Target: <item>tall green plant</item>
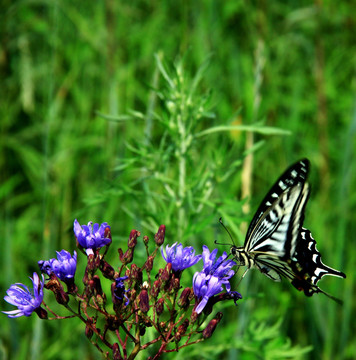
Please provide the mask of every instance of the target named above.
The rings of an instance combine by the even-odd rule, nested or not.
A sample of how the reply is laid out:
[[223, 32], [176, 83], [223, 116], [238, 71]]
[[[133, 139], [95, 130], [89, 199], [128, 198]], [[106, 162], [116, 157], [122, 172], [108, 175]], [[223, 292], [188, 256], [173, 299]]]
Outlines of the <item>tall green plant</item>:
[[[112, 196], [114, 188], [116, 196], [131, 196], [133, 200], [121, 206], [132, 218], [139, 218], [141, 223], [152, 231], [161, 223], [166, 224], [181, 242], [196, 234], [206, 226], [217, 220], [219, 212], [218, 205], [223, 202], [226, 194], [224, 188], [243, 161], [244, 153], [236, 154], [236, 160], [227, 167], [224, 163], [224, 158], [228, 148], [227, 133], [247, 131], [256, 132], [267, 135], [288, 133], [279, 129], [264, 126], [262, 122], [251, 125], [231, 125], [232, 119], [222, 120], [216, 119], [213, 109], [213, 92], [204, 89], [202, 81], [209, 63], [208, 59], [199, 67], [194, 76], [190, 75], [182, 58], [173, 65], [164, 64], [162, 55], [156, 55], [156, 61], [159, 77], [158, 87], [151, 88], [152, 94], [146, 112], [131, 111], [129, 115], [117, 117], [105, 117], [111, 120], [124, 121], [145, 121], [145, 132], [139, 133], [139, 126], [134, 138], [126, 142], [127, 153], [125, 157], [119, 160], [115, 169], [118, 174], [116, 183], [106, 194]], [[214, 125], [220, 121], [221, 125]]]

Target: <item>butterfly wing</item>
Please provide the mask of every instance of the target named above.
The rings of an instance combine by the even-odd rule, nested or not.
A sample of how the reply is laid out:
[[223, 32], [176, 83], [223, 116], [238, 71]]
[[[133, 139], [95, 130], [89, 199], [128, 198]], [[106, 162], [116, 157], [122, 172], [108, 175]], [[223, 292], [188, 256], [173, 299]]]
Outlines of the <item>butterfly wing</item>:
[[[309, 160], [303, 159], [289, 167], [279, 178], [267, 194], [261, 203], [252, 220], [249, 226], [246, 236], [246, 241], [252, 237], [251, 234], [255, 228], [260, 219], [276, 200], [280, 197], [283, 192], [299, 183], [304, 184], [307, 178], [308, 173], [309, 169]], [[245, 243], [245, 249], [246, 247], [246, 242]]]
[[306, 296], [311, 296], [317, 292], [323, 292], [317, 285], [318, 282], [323, 276], [328, 275], [346, 278], [344, 273], [325, 265], [322, 261], [320, 252], [316, 249], [316, 241], [312, 236], [310, 231], [302, 227], [298, 240], [294, 256], [291, 260], [291, 264], [295, 274], [296, 274], [295, 279], [293, 279], [292, 284], [299, 290], [303, 290]]
[[309, 187], [307, 183], [298, 183], [298, 184], [285, 190], [263, 214], [252, 229], [250, 237], [246, 240], [244, 248], [246, 252], [253, 256], [258, 253], [268, 253], [281, 259], [286, 259], [291, 257], [295, 252], [297, 241], [304, 218], [304, 210], [309, 194]]

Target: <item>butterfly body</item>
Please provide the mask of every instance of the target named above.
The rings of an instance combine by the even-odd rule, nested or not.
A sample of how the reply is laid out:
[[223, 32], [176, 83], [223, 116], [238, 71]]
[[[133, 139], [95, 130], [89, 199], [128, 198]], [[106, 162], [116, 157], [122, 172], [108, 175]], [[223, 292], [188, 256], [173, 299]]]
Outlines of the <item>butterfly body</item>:
[[293, 165], [285, 171], [265, 197], [253, 218], [249, 226], [243, 247], [232, 246], [230, 252], [240, 265], [247, 266], [247, 270], [253, 267], [258, 269], [265, 275], [275, 281], [280, 281], [282, 276], [286, 278], [299, 290], [303, 290], [306, 296], [310, 296], [317, 292], [321, 292], [337, 301], [338, 300], [326, 293], [317, 286], [318, 281], [325, 275], [330, 275], [346, 278], [345, 274], [329, 267], [322, 263], [320, 254], [316, 248], [316, 242], [313, 238], [310, 231], [302, 227], [304, 219], [304, 213], [310, 190], [306, 181], [309, 168], [309, 161], [305, 159]]

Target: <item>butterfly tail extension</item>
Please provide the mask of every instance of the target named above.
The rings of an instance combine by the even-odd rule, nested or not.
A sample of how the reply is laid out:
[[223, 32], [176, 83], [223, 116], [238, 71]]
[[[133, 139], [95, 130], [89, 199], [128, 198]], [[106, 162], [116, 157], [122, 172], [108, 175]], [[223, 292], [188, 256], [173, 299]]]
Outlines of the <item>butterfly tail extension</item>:
[[315, 285], [309, 284], [305, 282], [301, 282], [300, 280], [296, 279], [294, 279], [291, 283], [294, 287], [300, 291], [304, 291], [304, 294], [309, 297], [316, 293], [321, 293], [325, 295], [337, 303], [341, 305], [343, 304], [343, 301], [336, 297], [328, 293], [317, 286]]

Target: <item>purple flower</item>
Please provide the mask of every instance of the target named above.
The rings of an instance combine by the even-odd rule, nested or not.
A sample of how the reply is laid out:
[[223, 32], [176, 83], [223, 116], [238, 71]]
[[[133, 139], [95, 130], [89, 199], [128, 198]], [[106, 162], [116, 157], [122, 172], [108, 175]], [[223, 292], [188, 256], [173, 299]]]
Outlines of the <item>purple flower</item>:
[[76, 271], [77, 259], [77, 254], [75, 250], [72, 258], [71, 254], [67, 251], [62, 249], [59, 253], [57, 250], [57, 259], [51, 259], [47, 261], [42, 260], [38, 262], [39, 267], [41, 271], [49, 275], [53, 272], [59, 279], [65, 282], [72, 282]]
[[179, 245], [176, 241], [172, 246], [166, 245], [166, 257], [164, 254], [163, 247], [161, 248], [161, 252], [163, 257], [167, 263], [171, 263], [173, 271], [181, 271], [187, 268], [196, 264], [202, 257], [202, 255], [195, 255], [195, 249], [190, 246], [183, 248], [183, 246], [180, 242]]
[[124, 281], [128, 279], [128, 276], [124, 276], [115, 279], [115, 288], [113, 292], [114, 295], [117, 300], [119, 300], [119, 301], [121, 304], [124, 298], [126, 299], [125, 306], [127, 306], [129, 302], [129, 300], [126, 294], [125, 293], [129, 291], [125, 289]]
[[92, 222], [89, 222], [88, 225], [80, 225], [76, 218], [74, 222], [74, 232], [78, 242], [83, 248], [87, 249], [87, 254], [93, 253], [92, 249], [103, 247], [111, 242], [111, 238], [106, 236], [107, 228], [110, 232], [110, 226], [105, 222], [100, 225], [100, 228], [98, 223], [93, 224]]
[[23, 284], [19, 283], [10, 286], [10, 287], [7, 291], [7, 296], [4, 297], [4, 300], [13, 305], [18, 307], [18, 310], [6, 311], [2, 312], [6, 314], [11, 318], [16, 318], [22, 316], [30, 316], [33, 311], [37, 310], [40, 306], [42, 302], [43, 298], [43, 293], [44, 279], [42, 274], [42, 282], [37, 273], [33, 273], [33, 278], [31, 278], [33, 285], [32, 292], [28, 287]]
[[203, 252], [202, 256], [204, 264], [203, 271], [194, 273], [193, 282], [193, 290], [199, 302], [195, 310], [199, 314], [204, 308], [211, 297], [220, 293], [223, 289], [223, 284], [229, 294], [231, 287], [229, 281], [235, 272], [231, 269], [236, 263], [232, 260], [226, 260], [227, 256], [226, 252], [216, 260], [217, 248], [210, 253], [208, 247], [204, 245], [203, 248]]

